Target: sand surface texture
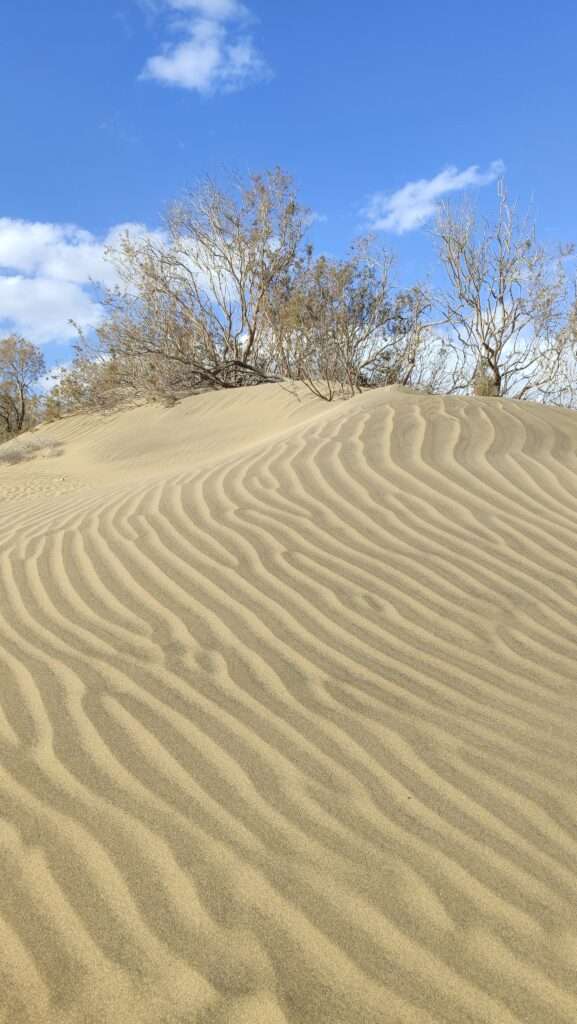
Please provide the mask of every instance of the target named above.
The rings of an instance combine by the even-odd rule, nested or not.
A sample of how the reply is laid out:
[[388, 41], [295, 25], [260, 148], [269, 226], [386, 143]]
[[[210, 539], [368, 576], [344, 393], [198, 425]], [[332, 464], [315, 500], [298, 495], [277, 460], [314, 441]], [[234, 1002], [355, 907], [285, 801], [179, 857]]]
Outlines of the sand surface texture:
[[34, 445], [0, 469], [0, 1020], [13, 1024], [576, 1024], [577, 1007], [577, 413], [490, 399], [442, 399], [391, 388], [328, 406], [306, 393], [271, 386], [189, 399], [172, 409], [142, 408], [105, 417], [73, 417], [34, 432]]

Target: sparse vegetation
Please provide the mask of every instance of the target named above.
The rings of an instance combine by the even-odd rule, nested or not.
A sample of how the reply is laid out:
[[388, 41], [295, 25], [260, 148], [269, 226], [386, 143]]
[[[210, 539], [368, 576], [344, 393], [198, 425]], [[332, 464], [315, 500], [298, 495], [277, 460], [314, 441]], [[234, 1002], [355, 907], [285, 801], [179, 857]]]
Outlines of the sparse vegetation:
[[443, 208], [437, 220], [436, 233], [441, 261], [446, 272], [448, 288], [439, 298], [439, 308], [454, 355], [454, 380], [462, 394], [472, 390], [476, 394], [574, 404], [576, 395], [574, 310], [565, 265], [572, 248], [567, 246], [552, 254], [537, 242], [534, 222], [519, 218], [501, 183], [498, 192], [498, 209], [495, 224], [481, 221], [470, 206], [455, 211], [448, 206]]
[[0, 440], [6, 440], [30, 428], [39, 417], [39, 400], [34, 394], [34, 385], [46, 370], [42, 353], [38, 348], [20, 336], [10, 335], [0, 341]]
[[431, 300], [422, 288], [395, 293], [391, 283], [392, 256], [386, 252], [373, 250], [369, 239], [359, 241], [346, 260], [338, 261], [322, 256], [313, 261], [311, 252], [270, 301], [270, 316], [275, 349], [275, 367], [283, 376], [304, 381], [318, 396], [330, 399], [338, 392], [351, 395], [364, 388], [396, 383], [432, 384], [431, 374], [427, 375], [421, 356], [428, 339], [426, 320]]
[[[471, 207], [441, 209], [435, 231], [447, 288], [436, 290], [421, 283], [405, 290], [394, 287], [392, 254], [375, 248], [372, 238], [359, 240], [343, 260], [315, 254], [305, 235], [311, 215], [298, 201], [292, 180], [278, 168], [243, 182], [235, 178], [226, 189], [209, 179], [170, 207], [161, 233], [135, 238], [127, 234], [107, 256], [117, 269], [118, 284], [100, 295], [106, 316], [89, 339], [80, 332], [73, 365], [59, 377], [43, 404], [48, 420], [79, 409], [108, 409], [136, 399], [172, 402], [199, 389], [238, 387], [285, 379], [303, 381], [314, 393], [326, 399], [388, 384], [402, 384], [434, 392], [525, 399], [576, 405], [577, 306], [567, 270], [568, 247], [550, 255], [537, 241], [533, 222], [520, 219], [500, 184], [495, 223], [482, 222]], [[32, 387], [44, 369], [41, 353], [22, 338], [9, 338], [0, 344], [0, 428], [5, 439], [33, 423], [37, 402]]]
[[10, 444], [3, 445], [0, 449], [0, 465], [14, 465], [40, 457], [45, 458], [53, 458], [62, 454], [62, 446], [52, 439], [39, 437], [14, 438]]

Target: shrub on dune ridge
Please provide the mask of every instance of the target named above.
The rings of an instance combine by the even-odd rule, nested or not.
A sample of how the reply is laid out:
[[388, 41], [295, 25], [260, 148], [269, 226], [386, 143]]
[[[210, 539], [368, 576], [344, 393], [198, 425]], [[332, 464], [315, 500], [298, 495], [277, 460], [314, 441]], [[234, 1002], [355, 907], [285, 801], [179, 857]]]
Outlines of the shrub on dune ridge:
[[51, 416], [84, 408], [107, 409], [132, 399], [174, 401], [199, 389], [226, 389], [278, 380], [299, 380], [324, 400], [393, 382], [437, 393], [510, 397], [574, 405], [577, 397], [576, 347], [577, 313], [566, 274], [566, 248], [552, 258], [536, 241], [533, 223], [519, 220], [500, 184], [496, 223], [481, 223], [470, 208], [442, 208], [435, 229], [448, 288], [436, 291], [422, 284], [398, 290], [392, 282], [393, 260], [389, 252], [376, 249], [371, 238], [358, 240], [344, 260], [314, 255], [306, 236], [311, 214], [297, 202], [293, 180], [279, 169], [221, 186], [209, 179], [169, 207], [163, 231], [136, 239], [126, 234], [108, 256], [118, 271], [118, 285], [103, 292], [104, 319], [90, 341], [81, 335], [73, 366], [61, 376], [47, 403]]
[[577, 378], [575, 370], [576, 308], [572, 303], [565, 261], [574, 252], [572, 247], [563, 247], [551, 255], [536, 239], [534, 222], [518, 217], [501, 182], [499, 186], [497, 216], [494, 223], [481, 220], [469, 205], [454, 210], [448, 204], [440, 210], [435, 231], [441, 261], [446, 273], [448, 287], [438, 300], [440, 318], [445, 324], [453, 353], [456, 389], [463, 393], [472, 390], [476, 394], [538, 400], [573, 405], [576, 398]]

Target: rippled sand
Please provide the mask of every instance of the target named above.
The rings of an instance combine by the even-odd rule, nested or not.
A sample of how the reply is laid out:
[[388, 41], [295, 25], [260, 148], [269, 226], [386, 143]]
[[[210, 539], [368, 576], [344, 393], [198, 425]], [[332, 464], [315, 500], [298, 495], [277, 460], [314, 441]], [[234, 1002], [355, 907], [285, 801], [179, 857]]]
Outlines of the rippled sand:
[[391, 388], [328, 406], [303, 391], [272, 386], [190, 399], [171, 410], [144, 408], [105, 417], [73, 417], [35, 433], [53, 444], [21, 464], [0, 465], [0, 1018], [8, 1024], [564, 1024], [577, 1021], [577, 414], [491, 399], [442, 399]]

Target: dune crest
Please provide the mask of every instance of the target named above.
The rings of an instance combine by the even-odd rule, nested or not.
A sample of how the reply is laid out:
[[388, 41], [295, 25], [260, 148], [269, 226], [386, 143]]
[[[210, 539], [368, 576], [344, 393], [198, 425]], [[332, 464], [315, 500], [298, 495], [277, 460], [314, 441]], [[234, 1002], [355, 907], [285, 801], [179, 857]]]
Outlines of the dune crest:
[[157, 407], [63, 420], [36, 431], [37, 450], [0, 467], [0, 1021], [15, 1024], [565, 1024], [577, 1020], [577, 644], [577, 414], [501, 400], [430, 397], [393, 387], [327, 406], [304, 391], [275, 385], [193, 398], [169, 410]]

